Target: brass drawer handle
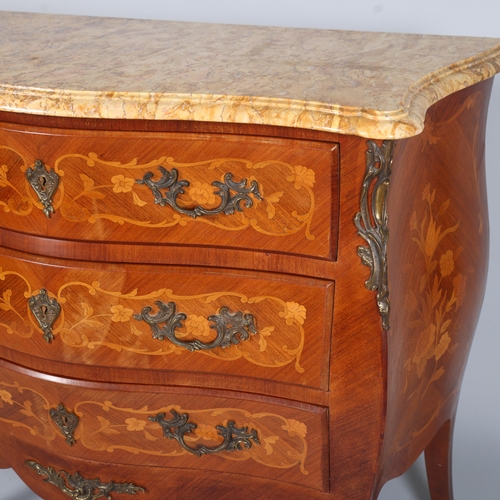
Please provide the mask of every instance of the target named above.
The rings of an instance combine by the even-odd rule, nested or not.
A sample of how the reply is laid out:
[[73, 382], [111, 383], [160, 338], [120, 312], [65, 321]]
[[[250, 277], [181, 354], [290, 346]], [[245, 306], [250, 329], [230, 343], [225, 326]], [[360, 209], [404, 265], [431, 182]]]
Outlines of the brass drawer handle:
[[[236, 211], [243, 211], [241, 205], [244, 201], [244, 206], [248, 208], [252, 207], [253, 202], [249, 195], [251, 194], [259, 200], [263, 200], [259, 191], [257, 182], [254, 180], [250, 183], [250, 187], [247, 187], [247, 179], [244, 179], [239, 182], [233, 181], [233, 173], [226, 173], [224, 177], [224, 182], [215, 181], [211, 184], [218, 189], [213, 193], [221, 198], [220, 205], [212, 209], [206, 209], [199, 205], [192, 208], [186, 208], [180, 207], [177, 203], [177, 196], [185, 193], [184, 188], [190, 186], [190, 182], [185, 180], [178, 181], [178, 170], [174, 168], [170, 171], [162, 166], [157, 168], [161, 173], [161, 178], [157, 181], [153, 181], [153, 172], [147, 172], [142, 179], [136, 180], [137, 184], [145, 185], [150, 188], [154, 196], [154, 203], [162, 206], [169, 205], [179, 213], [190, 216], [194, 218], [201, 216], [214, 215], [221, 213], [228, 215], [232, 214]], [[231, 195], [231, 190], [236, 193]]]
[[102, 498], [109, 500], [113, 499], [109, 493], [126, 494], [133, 495], [147, 491], [143, 488], [130, 483], [116, 483], [112, 481], [108, 483], [102, 483], [98, 478], [92, 479], [87, 479], [83, 477], [77, 472], [72, 475], [63, 470], [56, 472], [53, 467], [45, 467], [38, 463], [32, 460], [28, 460], [24, 464], [34, 470], [37, 474], [47, 476], [44, 480], [60, 489], [66, 495], [76, 500], [96, 500]]
[[60, 430], [62, 434], [66, 437], [66, 442], [69, 446], [73, 446], [76, 442], [74, 436], [74, 432], [79, 423], [79, 419], [76, 414], [67, 410], [63, 404], [59, 404], [56, 408], [51, 408], [49, 411], [49, 415], [54, 422]]
[[49, 344], [54, 338], [52, 331], [52, 327], [61, 312], [61, 307], [55, 298], [49, 297], [46, 289], [40, 289], [39, 294], [29, 298], [28, 304], [31, 311], [37, 320], [44, 334], [44, 338]]
[[43, 211], [49, 219], [54, 210], [52, 203], [52, 198], [56, 191], [59, 184], [60, 178], [56, 172], [52, 170], [47, 170], [42, 160], [36, 160], [33, 168], [28, 168], [25, 174], [28, 181], [36, 193], [43, 206]]
[[234, 421], [228, 421], [227, 426], [219, 425], [215, 427], [224, 440], [218, 447], [211, 448], [201, 445], [195, 448], [188, 445], [184, 440], [184, 435], [190, 433], [197, 428], [197, 424], [189, 422], [189, 415], [186, 413], [180, 414], [174, 410], [170, 410], [173, 418], [169, 420], [165, 420], [166, 413], [160, 413], [153, 417], [149, 417], [149, 420], [156, 422], [162, 427], [164, 436], [170, 439], [174, 439], [187, 451], [194, 454], [199, 457], [203, 455], [217, 453], [223, 451], [236, 451], [244, 448], [248, 449], [252, 447], [252, 441], [256, 444], [261, 445], [256, 432], [255, 428], [248, 432], [248, 427], [237, 428]]
[[[134, 318], [139, 321], [144, 321], [149, 324], [153, 333], [153, 338], [160, 340], [167, 338], [176, 345], [187, 349], [191, 352], [197, 350], [210, 350], [219, 347], [225, 348], [233, 344], [237, 344], [248, 339], [250, 333], [257, 334], [256, 322], [255, 317], [251, 314], [244, 314], [240, 311], [233, 313], [225, 306], [221, 307], [219, 314], [209, 316], [208, 320], [214, 323], [209, 327], [217, 332], [217, 336], [212, 342], [206, 343], [199, 340], [185, 341], [179, 340], [175, 335], [175, 329], [182, 327], [182, 322], [188, 318], [185, 313], [176, 313], [176, 305], [174, 302], [164, 303], [160, 301], [154, 301], [159, 310], [157, 314], [151, 315], [152, 308], [148, 306], [143, 308], [140, 314], [135, 314]], [[158, 325], [162, 323], [166, 323], [162, 328]]]

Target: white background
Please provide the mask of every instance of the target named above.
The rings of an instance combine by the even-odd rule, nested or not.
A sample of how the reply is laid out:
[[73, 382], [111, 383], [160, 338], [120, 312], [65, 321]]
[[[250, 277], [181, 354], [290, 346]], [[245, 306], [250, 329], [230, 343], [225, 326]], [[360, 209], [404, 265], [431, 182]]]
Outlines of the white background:
[[[75, 0], [38, 1], [34, 0], [0, 0], [0, 10], [192, 21], [354, 30], [400, 32], [431, 34], [500, 37], [500, 0], [353, 0], [349, 1], [319, 0], [158, 0]], [[500, 140], [500, 75], [494, 86], [489, 112], [486, 156], [491, 235], [490, 268], [486, 297], [462, 388], [454, 441], [454, 480], [455, 500], [496, 500], [500, 498], [500, 337], [499, 333], [500, 317], [500, 154], [497, 147]], [[409, 472], [385, 486], [378, 500], [430, 500], [421, 459], [420, 459]], [[0, 500], [34, 500], [38, 498], [25, 487], [11, 470], [0, 471]]]

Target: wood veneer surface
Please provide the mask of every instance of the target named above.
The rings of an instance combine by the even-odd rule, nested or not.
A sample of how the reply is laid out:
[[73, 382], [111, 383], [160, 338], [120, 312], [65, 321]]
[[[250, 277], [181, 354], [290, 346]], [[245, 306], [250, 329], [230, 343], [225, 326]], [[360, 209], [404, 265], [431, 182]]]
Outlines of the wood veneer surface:
[[394, 270], [389, 276], [393, 312], [392, 327], [388, 333], [387, 416], [380, 466], [381, 482], [402, 474], [429, 444], [426, 457], [433, 500], [447, 500], [451, 498], [451, 449], [452, 433], [461, 382], [483, 299], [487, 272], [489, 236], [484, 157], [484, 141], [487, 111], [492, 80], [463, 90], [436, 104], [428, 113], [426, 129], [422, 135], [399, 143], [393, 166], [392, 193], [388, 210], [399, 215], [391, 219], [391, 238], [388, 251], [390, 269]]
[[[484, 176], [484, 131], [491, 80], [454, 94], [438, 103], [429, 111], [423, 135], [396, 143], [389, 196], [389, 288], [391, 301], [390, 330], [384, 332], [374, 293], [363, 285], [370, 271], [361, 264], [357, 248], [364, 243], [352, 221], [360, 206], [360, 192], [366, 169], [366, 142], [358, 137], [329, 136], [339, 144], [340, 158], [338, 246], [337, 262], [284, 253], [234, 249], [184, 248], [176, 244], [163, 253], [153, 244], [94, 243], [34, 236], [9, 229], [0, 230], [1, 243], [15, 252], [24, 251], [61, 260], [61, 268], [72, 268], [69, 259], [106, 261], [124, 270], [126, 262], [138, 266], [145, 257], [149, 263], [185, 266], [187, 275], [197, 266], [211, 267], [215, 276], [229, 264], [241, 274], [257, 273], [263, 281], [280, 272], [296, 287], [313, 277], [335, 282], [328, 392], [261, 381], [237, 394], [235, 386], [215, 375], [203, 382], [193, 374], [179, 371], [174, 378], [163, 377], [157, 387], [143, 385], [140, 389], [146, 393], [204, 394], [208, 398], [240, 399], [249, 405], [273, 403], [304, 412], [313, 405], [328, 409], [319, 428], [327, 429], [328, 437], [315, 452], [322, 465], [319, 474], [302, 482], [308, 489], [290, 485], [277, 487], [273, 480], [265, 481], [269, 492], [289, 497], [374, 500], [385, 481], [405, 471], [422, 450], [426, 451], [433, 500], [451, 500], [451, 434], [461, 379], [484, 291], [488, 237]], [[118, 381], [125, 368], [103, 369], [47, 361], [44, 370], [40, 362], [11, 347], [0, 352], [14, 364], [1, 361], [8, 373], [17, 373], [40, 381], [40, 388], [57, 384], [114, 394], [140, 390]], [[263, 483], [251, 478], [244, 489], [234, 476], [223, 474], [218, 478], [203, 472], [200, 483], [205, 490], [210, 483], [217, 498], [223, 498], [222, 488], [243, 499], [256, 494]], [[168, 130], [227, 133], [226, 125], [198, 124], [188, 126], [178, 123], [165, 126]], [[274, 136], [325, 139], [325, 134], [265, 128]], [[27, 444], [24, 448], [33, 456], [46, 457], [56, 465], [64, 460]], [[188, 476], [177, 470], [171, 477], [173, 491], [181, 496], [180, 481]], [[69, 463], [92, 475], [97, 469], [96, 462], [85, 465], [73, 458]], [[134, 481], [140, 469], [119, 466], [118, 480], [126, 473]], [[139, 371], [129, 370], [129, 382], [149, 383]], [[17, 470], [24, 469], [20, 450], [11, 455]], [[188, 494], [201, 495], [194, 483], [186, 481]], [[115, 122], [118, 129], [135, 128], [136, 123]], [[232, 126], [233, 130], [257, 131], [257, 126]], [[147, 477], [159, 477], [159, 468], [147, 469]], [[13, 438], [7, 435], [1, 437], [10, 447], [17, 444]], [[53, 119], [44, 124], [59, 127], [65, 120]], [[35, 123], [37, 118], [16, 118], [17, 122]], [[21, 472], [31, 486], [35, 484], [34, 476]], [[48, 484], [34, 488], [49, 496]], [[100, 467], [103, 477], [109, 478], [109, 468]], [[270, 402], [265, 394], [278, 396], [280, 401]], [[187, 389], [192, 381], [204, 389]], [[41, 369], [39, 375], [20, 365]], [[154, 485], [150, 497], [160, 498]], [[63, 371], [72, 367], [72, 380]], [[68, 128], [81, 128], [76, 120]], [[45, 260], [40, 257], [29, 257], [38, 263]], [[88, 124], [97, 129], [106, 125]]]
[[[335, 259], [338, 218], [338, 149], [336, 143], [218, 134], [149, 133], [71, 130], [18, 126], [5, 123], [0, 126], [0, 163], [5, 166], [2, 187], [6, 202], [1, 202], [5, 212], [1, 222], [2, 227], [28, 233], [50, 237], [116, 242], [251, 248], [257, 250], [303, 254], [328, 259]], [[26, 172], [37, 160], [42, 160], [47, 171], [54, 171], [59, 177], [57, 190], [52, 197], [54, 213], [48, 219], [34, 190], [26, 180]], [[136, 183], [149, 174], [156, 183], [162, 178], [162, 169], [172, 175], [177, 171], [177, 182], [185, 183], [173, 200], [174, 206], [162, 205], [147, 185]], [[214, 186], [213, 181], [231, 187], [227, 196], [245, 195], [235, 206], [224, 200], [221, 187]], [[219, 206], [226, 207], [222, 213], [197, 216], [193, 209], [216, 210]], [[231, 182], [244, 183], [240, 192]], [[160, 189], [162, 199], [167, 200], [165, 190]], [[254, 183], [256, 190], [245, 193]]]
[[[191, 389], [169, 391], [165, 388], [130, 386], [126, 388], [102, 384], [88, 384], [76, 391], [72, 381], [63, 378], [49, 380], [36, 372], [20, 373], [4, 362], [0, 374], [0, 391], [2, 403], [0, 410], [0, 426], [2, 433], [16, 439], [21, 449], [27, 444], [43, 447], [60, 455], [115, 464], [139, 464], [145, 467], [160, 466], [198, 470], [214, 470], [238, 474], [244, 469], [245, 475], [298, 484], [321, 491], [328, 488], [328, 463], [326, 451], [328, 444], [327, 409], [285, 401], [260, 398], [253, 400], [247, 395], [243, 398], [237, 393], [226, 392], [222, 397]], [[216, 426], [226, 426], [233, 420], [236, 428], [246, 428], [247, 433], [256, 431], [256, 439], [250, 438], [247, 449], [243, 443], [239, 449], [200, 456], [190, 453], [175, 440], [164, 437], [161, 425], [149, 419], [162, 413], [166, 422], [173, 417], [172, 410], [180, 414], [187, 413], [189, 421], [197, 426], [183, 435], [182, 439], [190, 449], [196, 449], [203, 445], [209, 448], [216, 448], [222, 441]], [[75, 442], [71, 447], [49, 413], [61, 403], [79, 418], [73, 434]]]
[[[323, 280], [291, 277], [267, 273], [254, 274], [228, 269], [195, 268], [159, 266], [104, 264], [46, 259], [3, 249], [0, 274], [4, 296], [8, 301], [0, 311], [0, 345], [11, 350], [52, 361], [97, 367], [112, 367], [171, 372], [190, 372], [195, 375], [212, 374], [235, 376], [242, 384], [246, 377], [288, 383], [327, 390], [334, 293], [334, 282]], [[196, 340], [206, 345], [215, 341], [217, 335], [214, 329], [224, 307], [231, 313], [251, 314], [254, 330], [243, 328], [249, 335], [247, 341], [238, 333], [230, 345], [192, 351], [187, 349]], [[52, 327], [54, 339], [48, 344], [28, 304], [29, 297], [38, 295], [43, 288], [61, 304], [61, 314]], [[174, 335], [184, 345], [176, 345], [168, 338], [154, 338], [152, 327], [143, 319], [137, 318], [146, 307], [151, 307], [150, 316], [159, 312], [158, 300], [164, 305], [173, 304], [173, 315], [186, 315], [172, 327]], [[229, 329], [232, 324], [228, 319], [222, 323]], [[165, 323], [160, 321], [159, 326], [167, 331]]]

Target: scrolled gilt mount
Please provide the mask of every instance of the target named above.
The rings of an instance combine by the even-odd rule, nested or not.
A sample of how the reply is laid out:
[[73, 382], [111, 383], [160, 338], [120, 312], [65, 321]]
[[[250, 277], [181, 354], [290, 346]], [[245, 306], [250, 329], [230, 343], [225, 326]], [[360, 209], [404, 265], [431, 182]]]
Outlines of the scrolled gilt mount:
[[376, 299], [379, 311], [382, 318], [382, 325], [385, 330], [389, 329], [389, 319], [390, 307], [388, 285], [387, 252], [387, 246], [389, 234], [388, 225], [387, 202], [395, 141], [384, 141], [380, 147], [373, 141], [369, 140], [367, 144], [365, 177], [362, 185], [360, 201], [360, 211], [356, 215], [354, 221], [360, 236], [366, 240], [369, 246], [359, 246], [357, 252], [361, 259], [363, 264], [370, 268], [371, 274], [365, 284], [368, 290], [377, 291]]
[[[157, 181], [153, 181], [154, 172], [147, 172], [142, 179], [136, 180], [137, 184], [145, 185], [150, 188], [154, 196], [154, 202], [161, 206], [170, 205], [173, 209], [182, 214], [195, 218], [201, 216], [215, 215], [222, 213], [226, 215], [230, 215], [237, 211], [243, 212], [242, 202], [247, 209], [253, 206], [253, 199], [248, 195], [252, 194], [257, 200], [262, 200], [257, 183], [254, 179], [250, 184], [247, 188], [247, 179], [244, 179], [239, 182], [234, 181], [232, 172], [224, 174], [224, 182], [216, 181], [212, 181], [212, 185], [218, 189], [213, 193], [221, 198], [220, 205], [212, 209], [207, 209], [201, 206], [196, 206], [192, 208], [185, 208], [178, 205], [177, 200], [178, 196], [184, 194], [184, 188], [189, 186], [190, 182], [186, 180], [178, 180], [178, 170], [174, 168], [170, 171], [160, 165], [158, 168], [161, 174], [161, 178]], [[236, 194], [231, 194], [232, 190]]]
[[53, 467], [45, 467], [38, 463], [32, 460], [28, 460], [24, 464], [32, 469], [38, 474], [46, 477], [45, 481], [57, 487], [67, 496], [75, 500], [96, 500], [103, 498], [106, 500], [112, 500], [111, 493], [135, 495], [147, 491], [142, 487], [137, 486], [131, 483], [116, 483], [112, 481], [108, 483], [102, 483], [100, 479], [86, 479], [77, 472], [73, 475], [63, 470], [57, 472]]
[[160, 413], [155, 416], [150, 416], [149, 420], [157, 423], [162, 427], [165, 438], [174, 439], [187, 451], [199, 457], [203, 455], [218, 453], [224, 451], [234, 451], [251, 448], [253, 443], [260, 445], [256, 430], [254, 428], [249, 432], [247, 427], [237, 428], [234, 421], [228, 421], [226, 426], [220, 425], [216, 426], [219, 435], [223, 436], [223, 442], [218, 446], [211, 448], [201, 445], [195, 448], [191, 447], [185, 442], [184, 437], [186, 434], [190, 434], [197, 428], [197, 424], [189, 422], [189, 415], [186, 413], [181, 414], [171, 409], [172, 419], [165, 420], [166, 413]]
[[[216, 331], [217, 335], [215, 339], [209, 343], [205, 343], [197, 339], [190, 341], [183, 341], [178, 339], [175, 335], [175, 330], [182, 327], [182, 322], [188, 318], [185, 313], [176, 313], [176, 305], [174, 302], [164, 303], [160, 301], [155, 301], [155, 304], [158, 308], [159, 312], [154, 315], [151, 315], [152, 308], [148, 306], [143, 308], [140, 314], [133, 315], [137, 321], [143, 321], [150, 325], [153, 338], [160, 340], [167, 338], [173, 343], [179, 347], [183, 347], [190, 351], [203, 350], [211, 350], [219, 347], [226, 348], [233, 344], [237, 344], [241, 341], [249, 340], [250, 334], [257, 334], [256, 319], [252, 314], [244, 314], [239, 311], [232, 313], [229, 308], [224, 306], [220, 308], [219, 314], [209, 316], [208, 320], [214, 323], [209, 327]], [[163, 323], [166, 324], [162, 327], [158, 326]]]

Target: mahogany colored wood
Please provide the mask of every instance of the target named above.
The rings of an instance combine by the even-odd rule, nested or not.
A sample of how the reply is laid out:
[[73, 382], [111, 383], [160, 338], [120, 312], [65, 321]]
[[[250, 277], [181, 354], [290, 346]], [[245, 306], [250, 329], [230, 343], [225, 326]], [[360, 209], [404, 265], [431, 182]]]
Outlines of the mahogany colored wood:
[[0, 457], [0, 469], [5, 469], [10, 468], [12, 467], [12, 463], [8, 456], [7, 455], [3, 455], [1, 456]]
[[[453, 418], [457, 405], [460, 385], [483, 298], [486, 280], [488, 253], [488, 223], [484, 161], [484, 142], [487, 108], [492, 81], [486, 81], [447, 97], [428, 111], [425, 131], [421, 135], [398, 143], [394, 160], [389, 212], [399, 214], [391, 219], [391, 235], [389, 245], [389, 280], [393, 312], [391, 329], [388, 333], [387, 418], [380, 466], [382, 481], [400, 475], [416, 459], [447, 421]], [[441, 484], [447, 484], [449, 480], [447, 468], [443, 466]], [[434, 469], [432, 485], [438, 483]]]
[[448, 500], [453, 498], [452, 475], [452, 443], [454, 422], [454, 418], [449, 420], [441, 427], [425, 450], [425, 460], [430, 492], [432, 500]]
[[[243, 500], [249, 500], [257, 498], [274, 498], [281, 500], [296, 498], [307, 500], [325, 499], [331, 497], [326, 493], [280, 481], [276, 481], [246, 476], [244, 472], [236, 474], [203, 470], [189, 470], [176, 468], [144, 467], [104, 463], [77, 459], [52, 453], [29, 444], [21, 451], [14, 440], [6, 438], [9, 445], [5, 445], [5, 451], [10, 454], [12, 466], [26, 484], [40, 497], [52, 500], [67, 500], [67, 496], [56, 487], [44, 481], [44, 476], [39, 475], [25, 465], [26, 460], [33, 460], [45, 466], [50, 463], [56, 471], [64, 470], [72, 474], [79, 472], [87, 478], [98, 478], [103, 482], [132, 483], [137, 486], [144, 487], [146, 491], [135, 496], [123, 495], [123, 499], [129, 498], [151, 500], [163, 500], [166, 494], [175, 499], [204, 498], [211, 500], [230, 500], [236, 496]], [[111, 498], [121, 498], [118, 494]]]
[[[217, 272], [213, 269], [135, 265], [115, 265], [77, 261], [63, 261], [3, 250], [1, 276], [4, 293], [4, 309], [0, 311], [0, 346], [48, 360], [62, 361], [99, 367], [131, 367], [144, 370], [224, 374], [238, 378], [240, 385], [244, 377], [273, 380], [327, 390], [333, 298], [333, 282], [308, 278], [293, 278], [275, 274], [251, 273], [227, 269]], [[243, 340], [240, 333], [233, 338], [238, 343], [191, 352], [188, 348], [195, 339], [206, 345], [216, 340], [216, 321], [228, 330], [235, 324], [224, 320], [219, 311], [227, 307], [231, 313], [252, 314], [251, 325], [242, 328], [250, 338]], [[60, 304], [61, 312], [52, 327], [54, 339], [48, 344], [34, 315], [29, 309], [29, 298], [38, 295], [43, 288]], [[145, 321], [135, 318], [148, 306], [153, 316], [159, 312], [158, 302], [175, 305], [172, 315], [185, 314], [170, 326], [175, 338], [184, 343], [185, 347], [174, 344], [169, 338], [154, 338], [152, 328]], [[169, 323], [163, 320], [158, 326], [167, 330]]]
[[[328, 437], [326, 408], [267, 398], [242, 397], [238, 394], [208, 395], [198, 390], [161, 390], [151, 393], [136, 386], [120, 387], [119, 391], [106, 384], [86, 384], [77, 390], [71, 380], [60, 378], [56, 381], [40, 380], [41, 374], [30, 371], [26, 376], [14, 370], [7, 363], [0, 363], [0, 393], [3, 404], [0, 410], [0, 427], [3, 433], [17, 439], [22, 449], [26, 442], [61, 454], [83, 459], [120, 464], [136, 464], [191, 469], [195, 471], [203, 469], [268, 478], [272, 480], [298, 484], [322, 491], [328, 488], [328, 461], [325, 453]], [[255, 438], [248, 438], [248, 448], [241, 444], [239, 449], [198, 456], [184, 449], [177, 440], [164, 437], [161, 425], [151, 419], [162, 413], [165, 421], [173, 419], [172, 410], [181, 415], [187, 413], [188, 422], [197, 426], [189, 431], [183, 431], [181, 441], [192, 450], [201, 447], [215, 448], [222, 443], [220, 426], [228, 426], [232, 420], [236, 429], [245, 429], [244, 436], [255, 432]], [[66, 438], [49, 415], [50, 409], [55, 409], [60, 403], [80, 419], [73, 433], [75, 444], [68, 445]]]
[[[162, 386], [167, 385], [171, 386], [205, 388], [220, 388], [227, 390], [246, 392], [253, 394], [263, 394], [282, 398], [308, 402], [317, 405], [328, 406], [330, 396], [328, 392], [317, 389], [265, 379], [251, 378], [247, 384], [243, 384], [238, 377], [231, 377], [226, 374], [186, 371], [178, 371], [142, 369], [137, 368], [131, 369], [127, 366], [115, 367], [111, 370], [98, 366], [88, 364], [84, 365], [73, 365], [71, 374], [76, 378], [82, 380], [103, 380], [113, 383], [136, 383]], [[68, 367], [66, 362], [46, 359], [6, 348], [2, 348], [2, 358], [9, 361], [57, 376], [67, 374]]]
[[[270, 295], [305, 306], [303, 372], [297, 372], [291, 364], [279, 369], [253, 365], [245, 359], [222, 362], [201, 354], [213, 364], [208, 372], [195, 363], [150, 361], [134, 362], [131, 354], [102, 347], [97, 350], [69, 348], [57, 334], [52, 346], [45, 345], [38, 335], [18, 341], [2, 327], [0, 354], [6, 374], [19, 376], [56, 405], [61, 394], [72, 406], [83, 393], [113, 401], [117, 398], [134, 411], [153, 402], [160, 406], [164, 395], [178, 395], [183, 409], [206, 410], [202, 402], [226, 402], [252, 413], [270, 409], [300, 423], [299, 415], [312, 415], [305, 438], [317, 466], [307, 477], [263, 472], [265, 465], [242, 462], [203, 470], [182, 462], [179, 467], [156, 458], [148, 465], [138, 456], [119, 450], [106, 457], [82, 454], [65, 447], [48, 449], [19, 435], [23, 429], [1, 433], [0, 461], [7, 459], [31, 488], [44, 498], [59, 498], [50, 485], [22, 464], [28, 459], [88, 476], [145, 485], [144, 498], [163, 500], [167, 490], [173, 498], [214, 499], [281, 498], [375, 500], [384, 482], [405, 472], [423, 450], [427, 450], [432, 500], [451, 500], [449, 460], [451, 436], [446, 423], [455, 416], [459, 388], [482, 299], [486, 273], [488, 233], [484, 174], [484, 133], [491, 79], [443, 99], [429, 110], [423, 134], [396, 142], [388, 198], [389, 233], [388, 264], [391, 308], [389, 332], [383, 329], [375, 292], [364, 286], [370, 272], [358, 256], [358, 247], [365, 245], [352, 219], [360, 209], [361, 188], [365, 179], [367, 142], [364, 138], [286, 128], [228, 124], [64, 119], [1, 113], [2, 134], [20, 134], [22, 147], [32, 151], [37, 129], [57, 147], [57, 137], [72, 137], [68, 144], [77, 144], [81, 137], [92, 137], [102, 147], [122, 137], [148, 137], [156, 152], [162, 136], [186, 145], [211, 138], [209, 151], [229, 151], [235, 144], [250, 157], [250, 144], [263, 152], [267, 143], [288, 163], [317, 169], [313, 189], [324, 189], [318, 221], [321, 238], [286, 247], [283, 237], [236, 235], [219, 246], [210, 230], [203, 235], [205, 243], [185, 240], [185, 225], [172, 241], [148, 239], [142, 231], [122, 231], [122, 237], [112, 238], [114, 229], [91, 235], [72, 232], [69, 221], [56, 220], [63, 233], [44, 229], [54, 220], [28, 226], [5, 225], [6, 212], [0, 215], [1, 272], [7, 265], [29, 276], [32, 292], [45, 285], [53, 295], [68, 280], [91, 282], [96, 272], [101, 287], [127, 293], [137, 287], [144, 296], [161, 287], [195, 295], [214, 285], [247, 296]], [[84, 292], [72, 295], [70, 317], [99, 297]], [[126, 321], [116, 321], [116, 328], [87, 332], [116, 340], [124, 334]], [[15, 287], [17, 304], [27, 300], [21, 285], [11, 286], [0, 280], [1, 294]], [[112, 156], [122, 162], [130, 161], [129, 146], [115, 147]], [[94, 309], [120, 306], [118, 295], [92, 304]], [[193, 315], [206, 314], [209, 304], [200, 303]], [[265, 302], [243, 304], [252, 313]], [[78, 179], [89, 172], [73, 165]], [[291, 329], [280, 333], [280, 341], [293, 333]], [[100, 170], [108, 175], [114, 167], [106, 165]], [[323, 160], [311, 163], [315, 150]], [[297, 147], [304, 153], [292, 161]], [[112, 464], [115, 454], [125, 457]], [[262, 313], [270, 319], [272, 307]]]
[[[5, 202], [1, 202], [7, 209], [1, 223], [2, 227], [44, 236], [102, 241], [138, 242], [225, 247], [240, 247], [302, 254], [331, 259], [335, 256], [338, 219], [338, 191], [338, 149], [335, 143], [214, 134], [142, 133], [139, 137], [136, 133], [50, 129], [40, 133], [40, 128], [5, 124], [0, 125], [0, 163], [7, 167], [2, 185]], [[215, 181], [231, 186], [230, 181], [239, 182], [245, 179], [243, 194], [254, 182], [259, 190], [249, 194], [234, 206], [229, 204], [230, 213], [203, 215], [185, 214], [168, 205], [160, 206], [148, 186], [135, 183], [149, 173], [156, 182], [162, 177], [160, 168], [178, 172], [177, 182], [187, 182], [172, 201], [181, 209], [191, 209], [198, 206], [211, 211], [223, 205], [221, 189], [211, 185]], [[47, 218], [33, 188], [26, 182], [25, 173], [38, 160], [43, 161], [47, 170], [56, 172], [60, 178], [52, 205], [55, 213]], [[240, 192], [232, 188], [228, 197]]]

